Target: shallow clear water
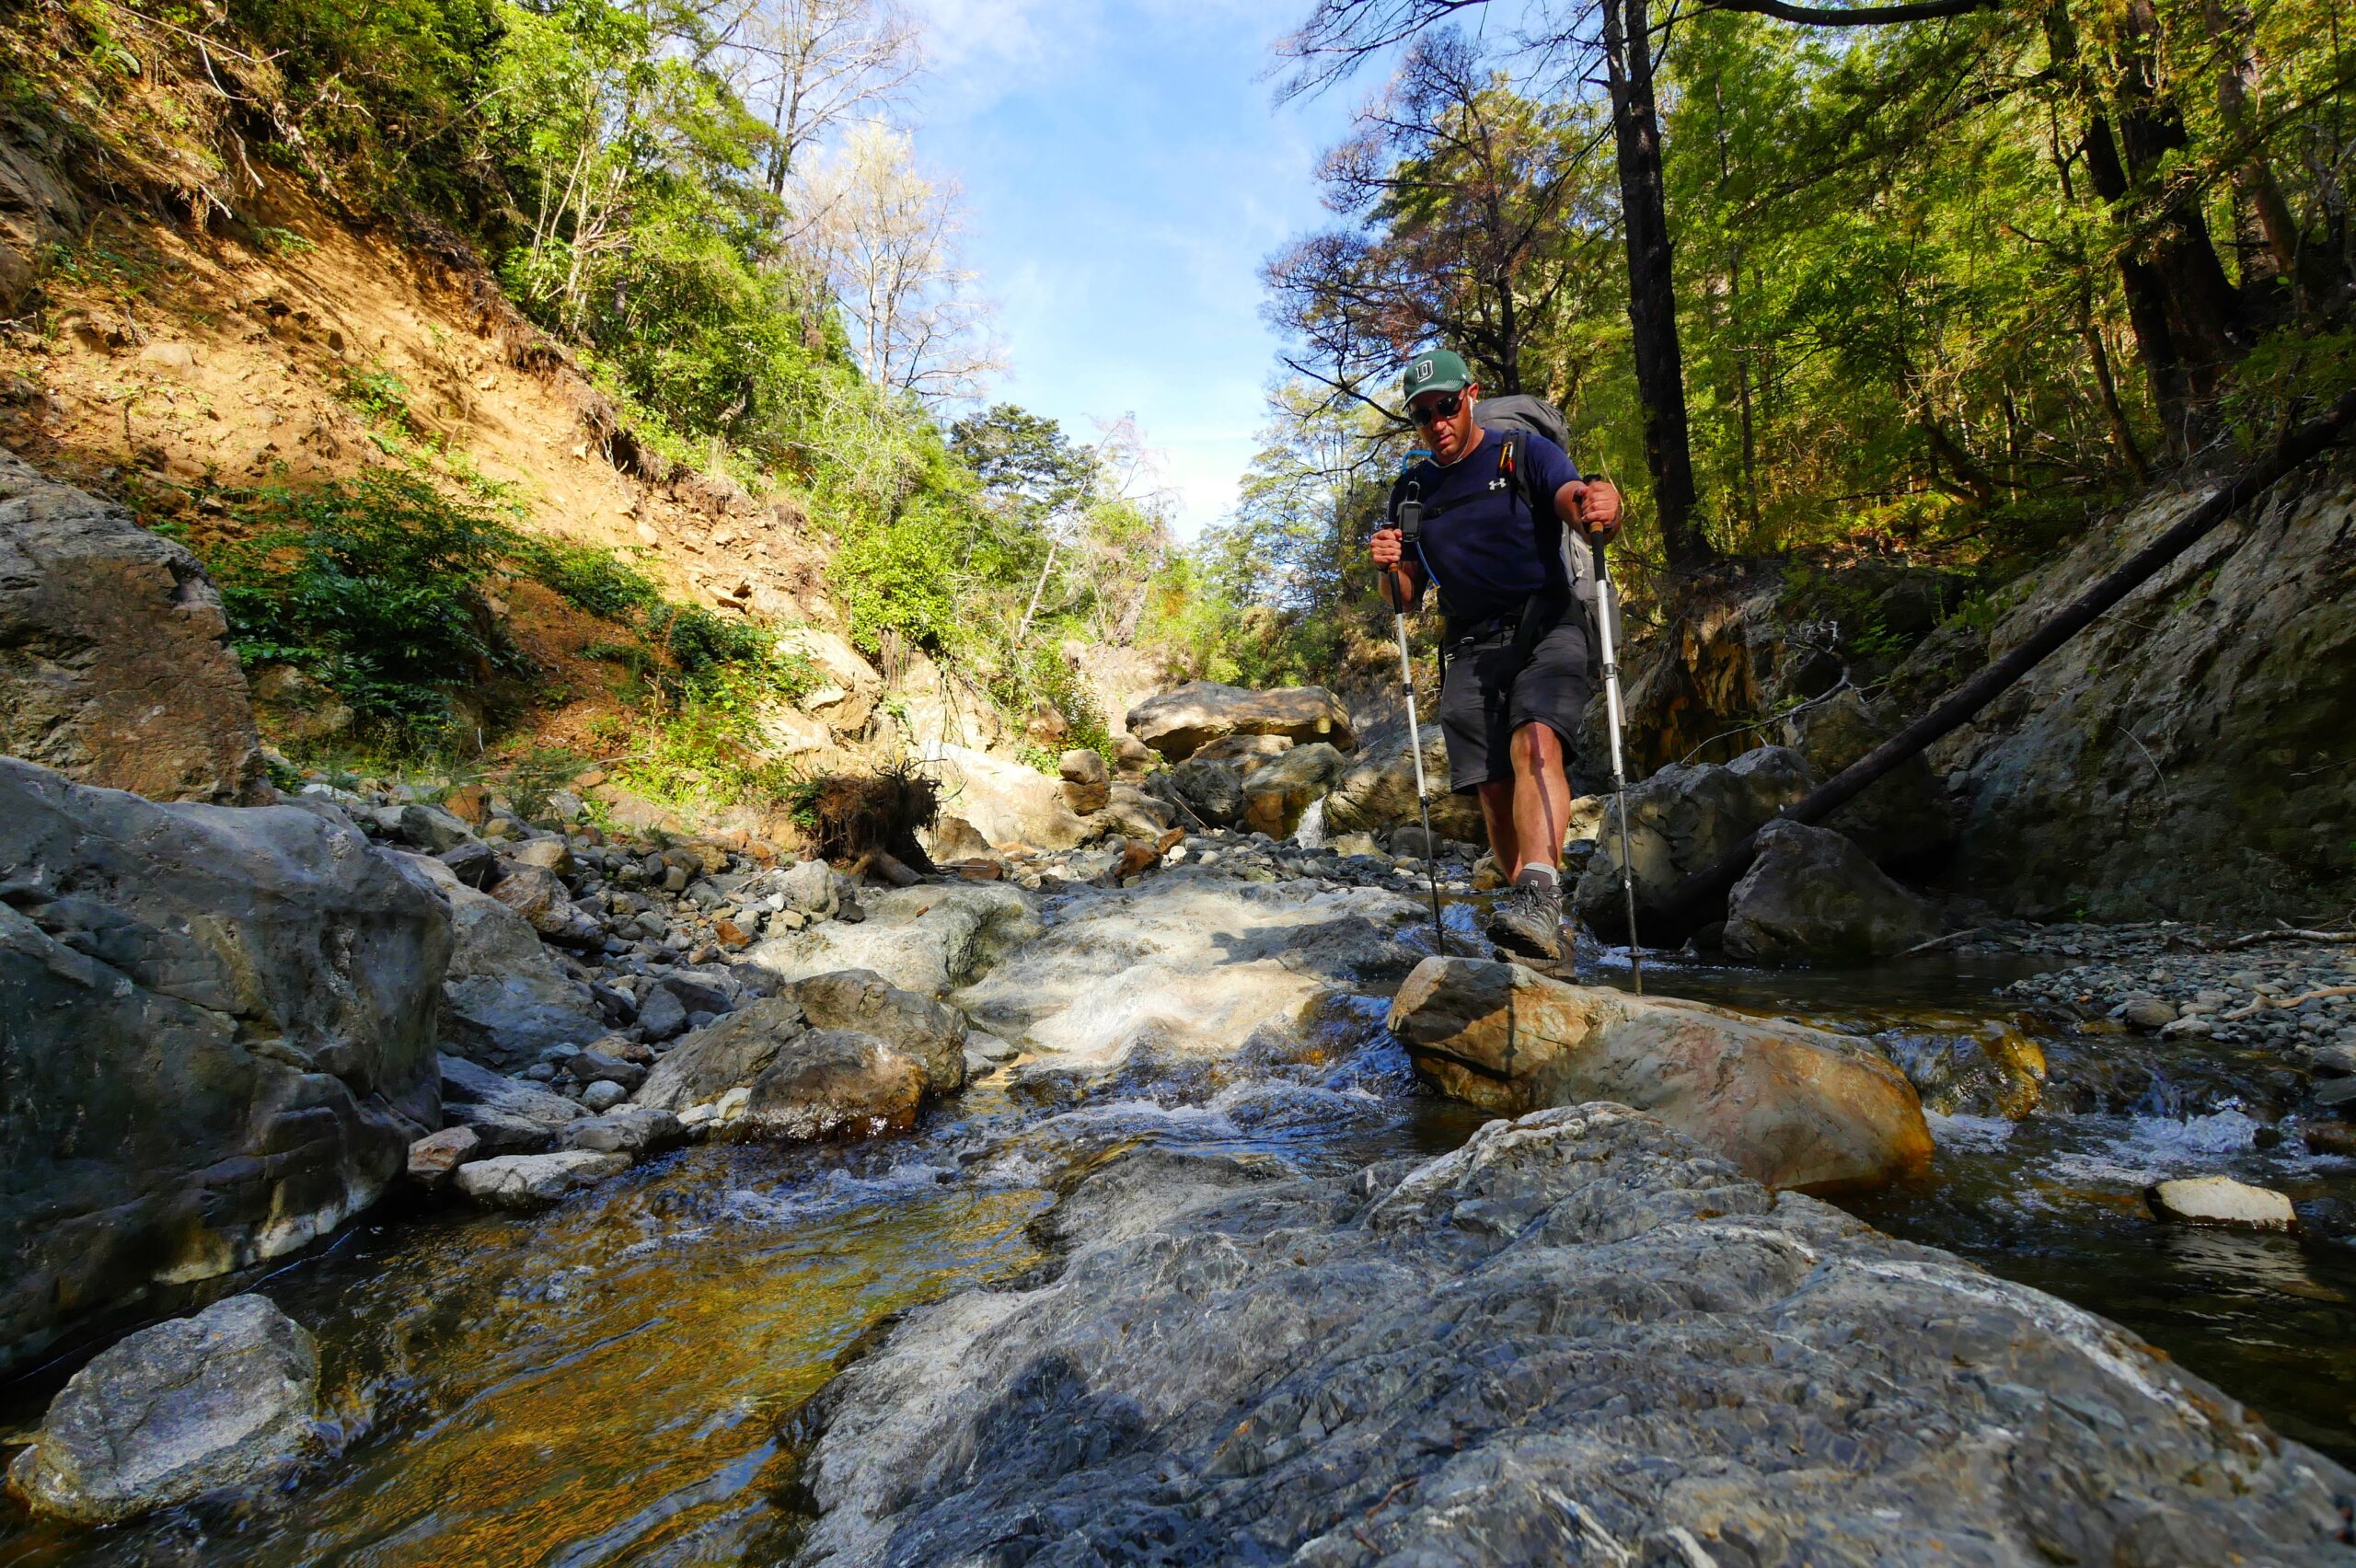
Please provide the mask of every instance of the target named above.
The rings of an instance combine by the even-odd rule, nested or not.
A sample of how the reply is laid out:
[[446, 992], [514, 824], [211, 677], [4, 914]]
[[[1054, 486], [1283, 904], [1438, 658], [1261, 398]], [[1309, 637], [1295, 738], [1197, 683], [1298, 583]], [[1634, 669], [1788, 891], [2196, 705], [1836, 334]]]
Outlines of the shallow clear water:
[[[1012, 1277], [1041, 1261], [1027, 1228], [1063, 1182], [1108, 1156], [1148, 1142], [1219, 1150], [1324, 1171], [1458, 1145], [1481, 1116], [1417, 1092], [1403, 1054], [1382, 1033], [1378, 998], [1333, 1006], [1300, 1041], [1261, 1041], [1224, 1061], [1138, 1062], [1080, 1096], [1012, 1095], [988, 1080], [907, 1136], [827, 1149], [687, 1149], [540, 1215], [519, 1219], [452, 1209], [385, 1216], [260, 1286], [320, 1337], [344, 1447], [292, 1491], [234, 1513], [193, 1509], [105, 1533], [56, 1533], [0, 1515], [0, 1568], [24, 1564], [675, 1564], [780, 1561], [794, 1539], [795, 1414], [845, 1356], [894, 1314], [966, 1286]], [[2219, 1170], [2285, 1189], [2317, 1215], [2356, 1197], [2356, 1164], [2258, 1147], [2259, 1123], [2236, 1106], [2232, 1071], [2200, 1059], [2155, 1060], [2150, 1042], [2080, 1041], [2032, 1023], [2027, 1035], [2050, 1063], [2045, 1107], [2018, 1121], [1968, 1109], [1934, 1118], [1941, 1149], [1927, 1180], [1850, 1205], [1891, 1232], [1944, 1246], [2118, 1319], [2302, 1439], [2356, 1461], [2356, 1251], [2311, 1238], [2240, 1236], [2153, 1224], [2139, 1194], [2157, 1176]], [[1896, 1050], [1978, 1054], [1992, 1022], [2011, 1018], [1992, 992], [2026, 967], [1950, 958], [1846, 975], [1651, 965], [1648, 988], [1879, 1036]], [[19, 1388], [0, 1423], [29, 1424], [48, 1390]], [[1620, 954], [1588, 953], [1588, 978], [1625, 985]]]

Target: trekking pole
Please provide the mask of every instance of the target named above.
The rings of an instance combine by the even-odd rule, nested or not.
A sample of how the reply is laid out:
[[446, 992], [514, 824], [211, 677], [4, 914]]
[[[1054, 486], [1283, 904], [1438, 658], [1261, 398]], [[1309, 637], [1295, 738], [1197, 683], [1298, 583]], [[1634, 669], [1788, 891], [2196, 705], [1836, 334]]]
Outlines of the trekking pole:
[[[1444, 957], [1447, 948], [1441, 905], [1438, 889], [1427, 801], [1426, 780], [1421, 751], [1416, 701], [1409, 640], [1403, 605], [1394, 605], [1394, 628], [1401, 653], [1402, 674], [1419, 815], [1423, 835], [1422, 847], [1438, 951]], [[1403, 549], [1417, 548], [1423, 509], [1419, 495], [1413, 491], [1399, 502], [1396, 520], [1403, 536]]]
[[1620, 841], [1620, 878], [1623, 893], [1634, 994], [1643, 995], [1642, 950], [1638, 940], [1622, 737], [1623, 717], [1614, 632], [1614, 587], [1610, 577], [1604, 547], [1597, 542], [1592, 547], [1597, 574], [1597, 605], [1609, 734], [1609, 754], [1612, 791], [1618, 820]]

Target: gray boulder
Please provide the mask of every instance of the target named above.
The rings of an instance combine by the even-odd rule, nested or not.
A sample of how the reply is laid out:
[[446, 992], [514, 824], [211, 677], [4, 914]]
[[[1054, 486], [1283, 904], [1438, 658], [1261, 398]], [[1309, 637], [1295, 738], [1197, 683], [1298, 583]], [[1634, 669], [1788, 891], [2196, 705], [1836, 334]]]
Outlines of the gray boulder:
[[589, 987], [567, 974], [527, 921], [502, 901], [468, 887], [445, 888], [453, 910], [454, 947], [443, 986], [440, 1021], [445, 1049], [504, 1070], [526, 1066], [551, 1044], [591, 1042], [606, 1032], [602, 1014]]
[[489, 894], [517, 913], [546, 940], [569, 947], [592, 948], [603, 945], [605, 930], [594, 917], [574, 905], [563, 881], [546, 868], [509, 861]]
[[[1757, 747], [1728, 764], [1671, 765], [1630, 790], [1627, 801], [1629, 860], [1633, 868], [1640, 927], [1660, 918], [1662, 904], [1684, 877], [1713, 863], [1781, 810], [1803, 798], [1814, 783], [1804, 757], [1786, 747]], [[1625, 924], [1620, 879], [1621, 840], [1615, 811], [1608, 832], [1600, 832], [1571, 897], [1577, 915], [1594, 929], [1618, 939]]]
[[1128, 710], [1124, 722], [1128, 732], [1170, 761], [1181, 761], [1208, 743], [1234, 734], [1273, 735], [1301, 743], [1324, 741], [1346, 751], [1356, 744], [1347, 709], [1324, 686], [1310, 686], [1260, 691], [1197, 680], [1150, 698]]
[[441, 1124], [433, 1052], [434, 1007], [451, 943], [449, 909], [436, 891], [351, 830], [294, 806], [159, 805], [126, 792], [81, 787], [43, 767], [0, 758], [0, 1082], [7, 1085], [0, 1134], [0, 1240], [12, 1266], [0, 1274], [0, 1368], [38, 1353], [74, 1320], [170, 1310], [192, 1285], [302, 1248], [375, 1200], [404, 1169], [409, 1143]]
[[570, 1123], [583, 1113], [577, 1103], [521, 1078], [507, 1078], [466, 1059], [445, 1055], [438, 1061], [445, 1113], [451, 1124], [473, 1129], [484, 1152], [500, 1154], [537, 1152], [550, 1148]]
[[156, 1324], [114, 1343], [75, 1374], [51, 1405], [32, 1443], [10, 1464], [8, 1480], [36, 1513], [84, 1525], [111, 1524], [215, 1492], [271, 1485], [318, 1447], [319, 1362], [312, 1336], [262, 1296], [230, 1297], [194, 1315]]
[[894, 986], [870, 971], [847, 971], [809, 977], [784, 988], [780, 993], [796, 1002], [812, 1029], [852, 1031], [872, 1036], [921, 1065], [928, 1090], [935, 1094], [953, 1092], [963, 1086], [965, 1020], [960, 1013], [939, 1001]]
[[[1335, 777], [1325, 799], [1324, 821], [1329, 833], [1383, 833], [1413, 824], [1420, 831], [1415, 767], [1403, 724], [1395, 729], [1369, 734]], [[1485, 845], [1486, 827], [1475, 795], [1450, 793], [1445, 737], [1436, 723], [1420, 730], [1430, 826], [1438, 837]]]
[[697, 1105], [714, 1103], [732, 1089], [748, 1085], [785, 1047], [808, 1029], [799, 1004], [787, 996], [758, 1000], [681, 1041], [658, 1060], [636, 1096], [636, 1103], [680, 1113]]
[[1937, 1251], [1888, 1239], [1816, 1199], [1770, 1193], [1645, 1114], [1591, 1103], [1488, 1124], [1456, 1153], [1320, 1178], [1226, 1157], [1138, 1153], [1093, 1173], [1039, 1224], [1063, 1255], [1052, 1277], [918, 1307], [825, 1391], [809, 1415], [821, 1435], [800, 1473], [814, 1511], [801, 1560], [849, 1568], [894, 1562], [1576, 1563], [1672, 1568], [1709, 1563], [2350, 1562], [2339, 1504], [2356, 1476], [2292, 1441], [2111, 1323]]
[[0, 750], [57, 769], [79, 782], [126, 790], [156, 800], [249, 804], [272, 799], [247, 685], [234, 651], [218, 594], [187, 548], [140, 527], [122, 509], [72, 488], [49, 482], [12, 454], [0, 450]]
[[800, 862], [774, 875], [774, 892], [782, 896], [783, 906], [818, 918], [835, 916], [840, 905], [837, 875], [825, 860], [814, 859]]
[[[1919, 753], [1829, 817], [1824, 825], [1855, 843], [1884, 870], [1896, 870], [1930, 861], [1952, 844], [1956, 829], [1945, 790], [1925, 755]], [[1796, 747], [1818, 781], [1831, 779], [1898, 732], [1903, 722], [1851, 690], [1802, 711], [1790, 721]]]
[[562, 1138], [568, 1149], [625, 1154], [636, 1158], [658, 1153], [686, 1142], [688, 1134], [676, 1116], [668, 1111], [642, 1105], [619, 1105], [599, 1115], [576, 1120], [566, 1128]]
[[930, 997], [981, 976], [1003, 955], [1034, 938], [1041, 928], [1032, 898], [1003, 882], [951, 886], [927, 885], [880, 892], [866, 900], [866, 919], [857, 924], [832, 921], [804, 931], [771, 937], [747, 950], [745, 959], [782, 984], [838, 970], [871, 970], [890, 984]]
[[[690, 1125], [709, 1122], [734, 1136], [803, 1139], [860, 1134], [909, 1125], [930, 1092], [927, 1057], [860, 1030], [813, 1028], [793, 996], [784, 995], [756, 1001], [681, 1041], [655, 1065], [636, 1102], [677, 1113]], [[822, 1008], [836, 1015], [858, 1016], [909, 1028], [909, 1017], [887, 997], [865, 995], [876, 977], [861, 974], [839, 986], [814, 987]], [[962, 1082], [962, 1049], [954, 1071]], [[922, 1000], [896, 993], [907, 1004]]]
[[1225, 763], [1195, 756], [1180, 763], [1172, 772], [1171, 785], [1203, 824], [1211, 827], [1230, 827], [1242, 819], [1244, 805], [1243, 780], [1235, 768]]
[[1729, 954], [1759, 962], [1859, 962], [1897, 954], [1936, 935], [1934, 914], [1924, 902], [1881, 872], [1864, 850], [1838, 833], [1797, 823], [1776, 820], [1760, 831], [1758, 858], [1730, 894], [1723, 942]]
[[542, 1154], [501, 1156], [459, 1166], [454, 1181], [458, 1193], [487, 1206], [525, 1210], [547, 1206], [581, 1189], [622, 1173], [632, 1162], [628, 1153], [579, 1149]]
[[1276, 838], [1290, 837], [1310, 805], [1323, 796], [1344, 767], [1345, 759], [1334, 746], [1320, 743], [1298, 745], [1269, 760], [1243, 782], [1245, 826]]

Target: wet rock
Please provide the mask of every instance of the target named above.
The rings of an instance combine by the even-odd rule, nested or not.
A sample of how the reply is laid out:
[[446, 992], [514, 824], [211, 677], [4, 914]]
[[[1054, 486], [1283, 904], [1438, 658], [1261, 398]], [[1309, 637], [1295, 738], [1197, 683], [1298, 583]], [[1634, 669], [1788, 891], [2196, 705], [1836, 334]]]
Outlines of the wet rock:
[[643, 1159], [687, 1142], [687, 1132], [677, 1117], [667, 1110], [643, 1105], [618, 1105], [597, 1115], [586, 1116], [568, 1125], [562, 1137], [567, 1149], [621, 1154]]
[[1334, 747], [1321, 743], [1298, 745], [1259, 767], [1244, 785], [1243, 821], [1251, 828], [1279, 839], [1291, 836], [1310, 804], [1322, 797], [1344, 766], [1344, 757]]
[[432, 1192], [444, 1186], [456, 1169], [483, 1153], [480, 1136], [471, 1126], [456, 1125], [444, 1128], [410, 1145], [406, 1171], [410, 1179]]
[[1172, 771], [1172, 784], [1203, 825], [1215, 828], [1231, 826], [1242, 819], [1244, 803], [1242, 778], [1235, 769], [1222, 762], [1204, 759], [1198, 755], [1179, 764]]
[[1424, 1078], [1446, 1093], [1504, 1115], [1589, 1101], [1612, 1101], [1652, 1113], [1759, 1182], [1780, 1188], [1853, 1188], [1877, 1185], [1927, 1167], [1934, 1147], [1914, 1090], [1896, 1066], [1850, 1038], [1778, 1020], [1763, 1021], [1698, 1004], [1555, 982], [1520, 965], [1434, 957], [1421, 962], [1396, 995], [1389, 1020]]
[[749, 1085], [785, 1046], [807, 1031], [800, 1006], [788, 996], [757, 1000], [678, 1043], [656, 1063], [636, 1097], [638, 1103], [679, 1113], [695, 1105], [714, 1102], [731, 1090]]
[[631, 1163], [629, 1154], [576, 1149], [545, 1154], [506, 1155], [468, 1163], [457, 1170], [454, 1182], [459, 1193], [489, 1206], [511, 1209], [534, 1209], [553, 1204], [572, 1193], [624, 1172]]
[[796, 1003], [813, 1029], [849, 1031], [875, 1037], [920, 1065], [929, 1093], [952, 1093], [964, 1083], [964, 1054], [966, 1027], [963, 1017], [954, 1009], [927, 997], [895, 987], [871, 971], [848, 971], [813, 976], [783, 987], [780, 994]]
[[2305, 1562], [2344, 1558], [2338, 1500], [2356, 1481], [2108, 1322], [1932, 1249], [1890, 1239], [1815, 1199], [1769, 1193], [1652, 1117], [1597, 1103], [1489, 1124], [1455, 1154], [1316, 1179], [1205, 1155], [1137, 1154], [1090, 1175], [1041, 1224], [1064, 1254], [1053, 1277], [918, 1307], [826, 1389], [810, 1413], [821, 1435], [800, 1474], [816, 1516], [801, 1551], [830, 1565], [995, 1561], [1357, 1563], [1886, 1563], [1951, 1553], [1995, 1562]]
[[44, 478], [12, 454], [0, 449], [0, 751], [54, 769], [81, 783], [129, 790], [156, 801], [254, 803], [273, 799], [243, 672], [231, 648], [219, 594], [187, 548], [139, 526], [121, 507]]
[[750, 1090], [739, 1112], [721, 1118], [732, 1135], [805, 1141], [836, 1136], [861, 1136], [909, 1126], [927, 1096], [926, 1065], [873, 1036], [853, 1031], [814, 1029], [803, 1032], [775, 1055], [745, 1087]]
[[0, 758], [0, 986], [6, 1131], [0, 1140], [0, 1368], [40, 1351], [70, 1320], [168, 1310], [190, 1285], [283, 1255], [331, 1231], [400, 1176], [410, 1142], [436, 1125], [433, 1009], [451, 941], [449, 910], [435, 888], [352, 832], [297, 806], [160, 805], [121, 791], [86, 788], [29, 763]]
[[1797, 823], [1775, 820], [1759, 831], [1759, 856], [1730, 894], [1722, 945], [1730, 955], [1758, 962], [1855, 963], [1900, 953], [1937, 934], [1932, 908], [1878, 870], [1862, 849], [1837, 833]]
[[[1805, 796], [1811, 782], [1806, 761], [1794, 750], [1761, 746], [1726, 765], [1673, 765], [1660, 769], [1627, 793], [1628, 858], [1634, 870], [1640, 928], [1649, 934], [1659, 928], [1662, 903], [1685, 876], [1713, 863], [1777, 812]], [[1622, 841], [1615, 811], [1612, 831], [1600, 836], [1570, 900], [1580, 918], [1598, 932], [1619, 940], [1625, 922], [1621, 886]]]
[[959, 746], [934, 746], [927, 755], [938, 778], [941, 808], [965, 819], [990, 845], [1021, 844], [1045, 849], [1075, 847], [1089, 836], [1088, 827], [1067, 803], [1058, 782], [1022, 764]]
[[37, 1513], [85, 1525], [112, 1524], [214, 1493], [271, 1486], [318, 1447], [319, 1357], [311, 1335], [261, 1295], [229, 1297], [192, 1316], [156, 1324], [115, 1343], [77, 1372], [52, 1404], [33, 1441], [9, 1466], [9, 1482]]
[[865, 904], [866, 917], [857, 925], [837, 921], [761, 941], [745, 951], [745, 960], [781, 984], [843, 970], [870, 970], [895, 986], [933, 997], [976, 979], [1004, 955], [1034, 938], [1041, 928], [1029, 894], [1002, 883], [891, 889], [875, 894]]
[[505, 1077], [463, 1058], [444, 1055], [439, 1059], [444, 1113], [449, 1123], [473, 1129], [486, 1152], [500, 1154], [537, 1152], [551, 1147], [567, 1124], [583, 1113], [575, 1102], [520, 1078]]
[[2224, 1176], [2212, 1176], [2158, 1182], [2147, 1191], [2146, 1197], [2156, 1217], [2188, 1223], [2265, 1229], [2291, 1229], [2296, 1223], [2291, 1200], [2278, 1192], [2243, 1183]]
[[1224, 1057], [1262, 1027], [1290, 1028], [1305, 1017], [1334, 985], [1354, 979], [1345, 965], [1395, 963], [1404, 950], [1385, 936], [1416, 919], [1416, 905], [1396, 894], [1363, 889], [1328, 894], [1294, 887], [1254, 885], [1190, 864], [1172, 869], [1139, 888], [1086, 892], [1062, 909], [1052, 926], [951, 998], [968, 1018], [994, 1035], [1066, 1065], [1104, 1069], [1120, 1063], [1142, 1042], [1171, 1054]]
[[1272, 734], [1298, 742], [1327, 742], [1345, 751], [1356, 744], [1346, 708], [1322, 686], [1257, 691], [1198, 680], [1151, 698], [1129, 709], [1125, 721], [1128, 732], [1171, 762], [1183, 760], [1207, 743], [1233, 734]]

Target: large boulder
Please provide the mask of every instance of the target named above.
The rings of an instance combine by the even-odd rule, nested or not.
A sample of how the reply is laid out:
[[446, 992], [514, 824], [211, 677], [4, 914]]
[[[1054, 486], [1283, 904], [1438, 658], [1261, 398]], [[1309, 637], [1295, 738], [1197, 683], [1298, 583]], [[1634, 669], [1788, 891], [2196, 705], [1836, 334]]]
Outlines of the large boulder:
[[939, 781], [941, 811], [962, 818], [992, 846], [1024, 845], [1034, 848], [1055, 850], [1074, 847], [1090, 836], [1090, 827], [1070, 809], [1059, 782], [1026, 766], [961, 746], [944, 745], [930, 747], [927, 755]]
[[1797, 823], [1775, 820], [1760, 830], [1758, 857], [1730, 894], [1723, 942], [1728, 953], [1759, 962], [1858, 962], [1898, 954], [1935, 936], [1937, 928], [1931, 906], [1880, 871], [1862, 848], [1838, 833]]
[[[859, 1030], [812, 1028], [799, 1002], [788, 995], [761, 999], [682, 1040], [659, 1061], [636, 1097], [637, 1103], [715, 1123], [732, 1135], [802, 1140], [874, 1132], [910, 1124], [930, 1092], [926, 1056]], [[858, 996], [874, 977], [862, 974], [839, 987], [816, 986], [813, 992], [830, 1011], [866, 1009], [871, 1016], [895, 1010], [887, 999], [866, 1000]]]
[[[1952, 843], [1956, 832], [1945, 790], [1925, 755], [1919, 752], [1827, 818], [1825, 825], [1858, 845], [1877, 864], [1888, 870], [1919, 866], [1934, 859]], [[1817, 780], [1830, 780], [1898, 732], [1902, 721], [1852, 689], [1798, 711], [1788, 722], [1796, 746]]]
[[1761, 1020], [1698, 1004], [1558, 983], [1520, 965], [1437, 956], [1422, 962], [1396, 995], [1389, 1020], [1422, 1076], [1444, 1092], [1503, 1115], [1592, 1101], [1611, 1101], [1652, 1113], [1762, 1183], [1780, 1188], [1836, 1189], [1871, 1187], [1926, 1168], [1934, 1147], [1914, 1090], [1899, 1068], [1853, 1039], [1778, 1020]]
[[1171, 773], [1170, 787], [1202, 825], [1212, 828], [1230, 827], [1242, 819], [1244, 804], [1243, 782], [1238, 771], [1224, 762], [1206, 759], [1198, 755], [1179, 764]]
[[575, 1192], [625, 1171], [632, 1162], [629, 1152], [572, 1149], [552, 1153], [504, 1155], [464, 1164], [456, 1170], [455, 1184], [461, 1194], [489, 1206], [524, 1210], [547, 1206]]
[[433, 1047], [435, 1005], [451, 943], [449, 908], [438, 893], [351, 829], [302, 808], [160, 805], [121, 791], [87, 788], [29, 763], [0, 762], [0, 1230], [11, 1265], [0, 1276], [0, 1368], [38, 1352], [75, 1319], [167, 1309], [184, 1286], [295, 1251], [374, 1201], [404, 1169], [409, 1143], [441, 1124]]
[[1059, 1267], [913, 1309], [829, 1387], [807, 1413], [819, 1436], [797, 1475], [811, 1505], [801, 1560], [842, 1568], [915, 1562], [1555, 1563], [1652, 1568], [1747, 1564], [2349, 1562], [2340, 1503], [2356, 1480], [2114, 1324], [1935, 1250], [1890, 1239], [1817, 1199], [1762, 1189], [1650, 1115], [1599, 1103], [1489, 1124], [1455, 1153], [1323, 1176], [1299, 1176], [1276, 1160], [1142, 1152], [1101, 1167], [1037, 1222]]
[[442, 988], [440, 1020], [443, 1048], [507, 1071], [528, 1066], [552, 1044], [590, 1043], [606, 1031], [590, 987], [568, 975], [528, 922], [502, 901], [470, 888], [453, 886], [444, 889], [453, 909], [454, 947]]
[[[1407, 824], [1421, 825], [1415, 786], [1415, 771], [1404, 725], [1369, 735], [1335, 778], [1325, 799], [1324, 822], [1329, 833], [1366, 832], [1380, 835]], [[1422, 727], [1420, 737], [1431, 827], [1438, 837], [1481, 844], [1486, 841], [1486, 827], [1475, 795], [1451, 793], [1445, 738], [1437, 724]]]
[[244, 674], [232, 649], [219, 595], [189, 549], [137, 525], [122, 509], [69, 487], [51, 483], [13, 455], [0, 450], [0, 750], [55, 768], [79, 782], [127, 790], [156, 800], [249, 804], [272, 798]]
[[1183, 760], [1208, 743], [1234, 734], [1272, 735], [1297, 742], [1324, 741], [1342, 750], [1352, 749], [1356, 741], [1346, 708], [1326, 687], [1311, 686], [1259, 691], [1198, 680], [1155, 697], [1129, 709], [1124, 722], [1128, 732], [1172, 762]]
[[[1669, 896], [1685, 876], [1709, 866], [1782, 809], [1803, 799], [1814, 783], [1804, 757], [1786, 747], [1757, 747], [1729, 764], [1671, 765], [1630, 790], [1627, 797], [1628, 859], [1633, 868], [1640, 929], [1651, 937]], [[1623, 938], [1625, 920], [1620, 877], [1622, 839], [1615, 810], [1610, 832], [1600, 833], [1571, 898], [1577, 915], [1597, 931]]]
[[578, 1103], [526, 1080], [505, 1077], [468, 1059], [444, 1055], [438, 1061], [445, 1114], [451, 1124], [470, 1129], [478, 1136], [479, 1149], [491, 1154], [534, 1153], [549, 1150], [583, 1110]]
[[782, 988], [780, 994], [796, 1001], [811, 1028], [847, 1031], [872, 1035], [920, 1065], [928, 1091], [938, 1094], [954, 1091], [964, 1085], [965, 1021], [958, 1012], [938, 1001], [893, 986], [871, 971], [845, 971], [812, 976]]
[[1345, 765], [1341, 753], [1331, 745], [1320, 743], [1296, 746], [1263, 765], [1243, 784], [1243, 819], [1246, 826], [1278, 839], [1291, 836], [1311, 804], [1322, 799]]
[[928, 885], [884, 891], [866, 899], [864, 919], [859, 923], [829, 922], [804, 931], [772, 937], [748, 949], [744, 958], [782, 984], [840, 970], [869, 970], [892, 985], [930, 997], [976, 979], [1002, 956], [1037, 935], [1040, 928], [1033, 899], [1002, 882], [952, 886]]
[[319, 1361], [313, 1337], [264, 1297], [249, 1294], [228, 1297], [192, 1316], [157, 1323], [114, 1343], [76, 1373], [52, 1402], [32, 1441], [9, 1466], [9, 1481], [35, 1512], [83, 1525], [110, 1525], [212, 1493], [271, 1486], [318, 1446]]

